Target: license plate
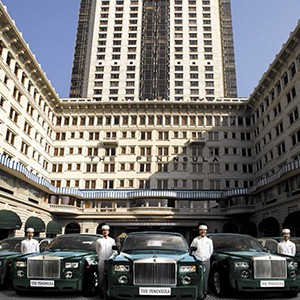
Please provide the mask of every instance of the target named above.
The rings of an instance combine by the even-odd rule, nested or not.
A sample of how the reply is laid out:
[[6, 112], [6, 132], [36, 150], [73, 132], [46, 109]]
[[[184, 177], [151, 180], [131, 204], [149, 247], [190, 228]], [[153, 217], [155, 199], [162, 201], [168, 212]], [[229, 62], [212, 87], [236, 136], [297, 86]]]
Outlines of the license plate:
[[30, 280], [30, 286], [33, 287], [52, 287], [56, 286], [54, 284], [54, 280]]
[[282, 280], [275, 280], [273, 281], [260, 281], [260, 287], [264, 288], [264, 287], [268, 288], [269, 286], [269, 288], [284, 287], [284, 281]]
[[140, 287], [139, 290], [139, 295], [143, 295], [156, 296], [154, 295], [161, 296], [170, 296], [171, 294], [171, 288], [166, 288], [144, 287]]

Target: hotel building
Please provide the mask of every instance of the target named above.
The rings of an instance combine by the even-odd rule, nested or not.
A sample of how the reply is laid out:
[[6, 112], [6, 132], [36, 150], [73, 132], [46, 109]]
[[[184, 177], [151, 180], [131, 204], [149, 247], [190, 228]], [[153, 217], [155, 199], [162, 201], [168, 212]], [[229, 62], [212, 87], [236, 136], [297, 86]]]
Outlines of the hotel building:
[[179, 231], [190, 239], [196, 234], [199, 222], [208, 224], [210, 232], [242, 232], [257, 236], [278, 235], [282, 226], [289, 226], [294, 235], [300, 235], [299, 212], [300, 174], [300, 123], [299, 119], [300, 77], [300, 25], [295, 29], [248, 99], [237, 97], [230, 0], [172, 0], [166, 1], [144, 0], [81, 0], [70, 93], [70, 98], [60, 99], [2, 4], [0, 5], [0, 238], [10, 235], [22, 235], [26, 227], [32, 226], [42, 235], [77, 232], [97, 233], [104, 222], [110, 224], [115, 237], [123, 232], [146, 229]]

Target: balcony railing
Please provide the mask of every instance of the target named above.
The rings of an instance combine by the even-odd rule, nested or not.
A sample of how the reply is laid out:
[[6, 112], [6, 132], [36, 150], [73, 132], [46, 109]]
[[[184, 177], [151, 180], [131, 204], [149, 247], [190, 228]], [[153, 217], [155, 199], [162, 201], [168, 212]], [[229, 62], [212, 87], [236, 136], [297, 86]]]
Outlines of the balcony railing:
[[221, 213], [223, 214], [230, 215], [241, 214], [250, 213], [254, 213], [255, 211], [255, 205], [235, 205], [237, 206], [232, 206], [224, 208], [221, 208]]
[[84, 208], [79, 207], [70, 205], [64, 205], [54, 204], [50, 204], [50, 212], [54, 213], [71, 214], [83, 214], [84, 212]]
[[129, 213], [136, 214], [147, 213], [151, 213], [151, 214], [155, 213], [159, 214], [164, 213], [179, 213], [180, 211], [180, 210], [175, 208], [169, 207], [130, 207], [132, 208], [128, 208], [127, 211]]

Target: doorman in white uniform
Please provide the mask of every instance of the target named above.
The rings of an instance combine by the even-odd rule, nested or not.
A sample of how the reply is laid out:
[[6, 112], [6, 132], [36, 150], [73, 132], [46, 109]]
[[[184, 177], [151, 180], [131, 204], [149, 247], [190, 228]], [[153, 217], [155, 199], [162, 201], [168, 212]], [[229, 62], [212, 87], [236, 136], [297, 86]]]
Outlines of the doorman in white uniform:
[[98, 256], [98, 262], [99, 280], [100, 292], [100, 296], [104, 296], [103, 295], [106, 290], [106, 286], [105, 275], [107, 267], [107, 262], [109, 257], [113, 254], [113, 250], [112, 247], [116, 244], [114, 239], [110, 237], [109, 236], [110, 229], [109, 225], [103, 225], [101, 229], [102, 229], [102, 232], [103, 238], [99, 238], [96, 242], [96, 249]]
[[27, 238], [21, 242], [21, 253], [24, 254], [38, 252], [40, 252], [39, 243], [37, 240], [33, 239], [34, 233], [34, 229], [32, 228], [27, 228], [26, 232]]
[[290, 230], [288, 229], [283, 229], [282, 231], [283, 241], [279, 242], [278, 244], [277, 251], [278, 253], [287, 255], [291, 256], [295, 256], [296, 252], [296, 248], [295, 243], [294, 243], [289, 240], [290, 238]]
[[207, 293], [208, 286], [208, 282], [210, 267], [210, 258], [213, 252], [213, 241], [209, 238], [206, 236], [208, 227], [206, 226], [208, 225], [200, 225], [199, 228], [199, 236], [195, 238], [194, 239], [191, 244], [191, 246], [193, 246], [197, 248], [197, 250], [193, 252], [202, 262], [205, 267], [206, 270], [205, 275], [205, 289]]

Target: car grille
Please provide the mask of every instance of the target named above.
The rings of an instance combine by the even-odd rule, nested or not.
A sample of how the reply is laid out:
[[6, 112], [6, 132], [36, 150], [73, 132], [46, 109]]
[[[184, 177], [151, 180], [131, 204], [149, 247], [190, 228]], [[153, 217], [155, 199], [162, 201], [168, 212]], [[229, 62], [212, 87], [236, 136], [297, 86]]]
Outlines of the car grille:
[[166, 262], [156, 261], [142, 262], [136, 261], [134, 264], [134, 284], [137, 285], [176, 285], [177, 279], [176, 272], [177, 274], [176, 267], [176, 262]]
[[276, 257], [271, 255], [271, 256], [260, 258], [254, 258], [254, 278], [287, 278], [287, 263], [285, 258], [280, 257]]
[[27, 277], [30, 278], [60, 278], [60, 258], [55, 257], [39, 256], [37, 257], [29, 258], [27, 262]]

